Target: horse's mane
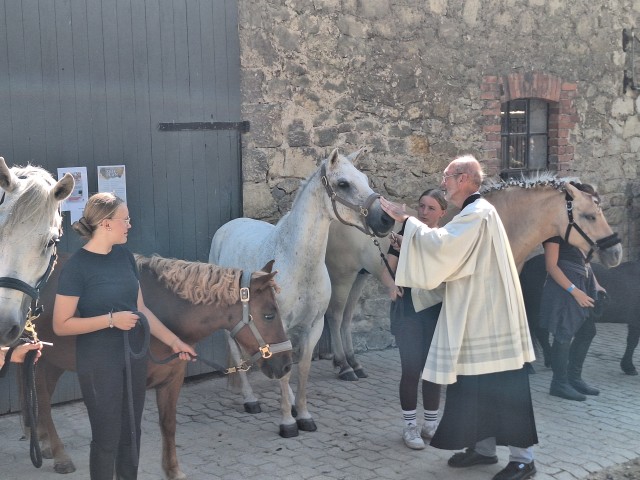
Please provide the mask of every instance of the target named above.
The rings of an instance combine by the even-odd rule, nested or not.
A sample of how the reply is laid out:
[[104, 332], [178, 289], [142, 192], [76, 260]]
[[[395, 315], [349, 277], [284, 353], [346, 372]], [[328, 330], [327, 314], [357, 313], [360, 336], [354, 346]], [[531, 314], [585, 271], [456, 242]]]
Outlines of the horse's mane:
[[156, 255], [149, 257], [134, 255], [139, 269], [146, 268], [153, 272], [164, 285], [181, 298], [195, 304], [208, 304], [219, 303], [222, 308], [235, 304], [239, 299], [240, 278], [243, 270], [237, 269], [220, 267], [212, 264], [206, 263], [164, 258]]
[[[55, 179], [51, 176], [49, 172], [39, 167], [28, 165], [25, 167], [11, 167], [12, 172], [22, 180], [25, 184], [23, 192], [20, 197], [20, 201], [16, 202], [7, 222], [6, 228], [13, 228], [19, 223], [26, 223], [37, 224], [48, 222], [52, 210], [57, 211], [57, 202], [50, 193], [51, 189], [56, 183]], [[53, 226], [60, 229], [62, 220], [61, 215], [56, 214], [54, 220]], [[49, 240], [45, 237], [44, 241]]]
[[565, 184], [571, 181], [580, 181], [576, 178], [572, 178], [566, 177], [562, 178], [558, 178], [555, 173], [547, 171], [544, 171], [522, 176], [520, 179], [513, 178], [509, 178], [505, 180], [500, 178], [486, 177], [480, 189], [481, 195], [514, 187], [529, 189], [539, 187], [550, 187], [560, 191], [564, 191]]

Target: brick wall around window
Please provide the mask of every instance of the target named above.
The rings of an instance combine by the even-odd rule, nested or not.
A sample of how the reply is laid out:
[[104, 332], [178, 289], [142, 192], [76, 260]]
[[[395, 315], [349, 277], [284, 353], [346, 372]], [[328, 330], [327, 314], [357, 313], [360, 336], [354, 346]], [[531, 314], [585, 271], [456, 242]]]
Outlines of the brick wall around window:
[[486, 76], [482, 78], [481, 95], [484, 105], [482, 114], [484, 119], [483, 130], [485, 135], [484, 150], [484, 159], [487, 174], [492, 175], [498, 174], [502, 171], [501, 146], [500, 138], [501, 130], [501, 118], [500, 113], [501, 105], [512, 100], [528, 98], [538, 98], [549, 102], [548, 145], [548, 161], [549, 169], [557, 172], [560, 176], [567, 175], [574, 156], [574, 147], [570, 142], [570, 133], [578, 121], [574, 101], [577, 91], [577, 84], [565, 81], [558, 77], [538, 72], [516, 73], [503, 76]]

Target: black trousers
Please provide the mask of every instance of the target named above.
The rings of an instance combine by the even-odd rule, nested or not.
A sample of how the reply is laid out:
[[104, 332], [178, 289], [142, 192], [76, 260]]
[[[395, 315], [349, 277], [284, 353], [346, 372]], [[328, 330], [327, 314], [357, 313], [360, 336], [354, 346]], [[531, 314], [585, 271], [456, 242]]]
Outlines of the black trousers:
[[[403, 410], [415, 410], [417, 405], [417, 389], [433, 337], [441, 308], [441, 303], [420, 312], [415, 312], [411, 299], [410, 291], [405, 291], [405, 296], [396, 300], [400, 304], [392, 305], [392, 313], [393, 331], [399, 351], [401, 362], [401, 376], [399, 388], [400, 403]], [[424, 408], [437, 411], [440, 397], [440, 387], [423, 381], [422, 386]]]
[[[133, 457], [131, 441], [131, 430], [125, 370], [123, 362], [117, 361], [110, 365], [103, 363], [98, 364], [89, 369], [84, 366], [83, 370], [78, 376], [84, 402], [87, 408], [92, 434], [90, 450], [90, 480], [113, 480], [115, 471], [117, 480], [136, 480], [138, 459]], [[140, 426], [145, 399], [147, 363], [146, 359], [137, 360], [131, 359], [133, 406], [135, 422], [134, 429], [139, 452], [141, 431]]]

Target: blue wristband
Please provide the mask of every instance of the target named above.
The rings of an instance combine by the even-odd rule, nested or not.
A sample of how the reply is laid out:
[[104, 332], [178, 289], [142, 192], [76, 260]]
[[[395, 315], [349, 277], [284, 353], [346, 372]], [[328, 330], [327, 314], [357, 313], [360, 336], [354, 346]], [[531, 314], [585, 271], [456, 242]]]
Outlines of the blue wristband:
[[576, 288], [574, 284], [572, 284], [565, 290], [570, 293]]

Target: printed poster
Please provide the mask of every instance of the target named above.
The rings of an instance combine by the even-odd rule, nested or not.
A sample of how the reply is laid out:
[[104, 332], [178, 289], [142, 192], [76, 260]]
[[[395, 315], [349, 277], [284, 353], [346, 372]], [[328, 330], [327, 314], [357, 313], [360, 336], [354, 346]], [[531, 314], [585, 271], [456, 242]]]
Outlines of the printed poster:
[[125, 165], [112, 165], [108, 166], [97, 166], [98, 176], [98, 192], [108, 192], [112, 193], [121, 198], [126, 204], [126, 170]]
[[88, 199], [88, 190], [87, 167], [65, 167], [57, 169], [58, 179], [61, 179], [66, 173], [70, 173], [74, 178], [75, 183], [74, 188], [70, 196], [62, 204], [61, 211], [70, 211], [70, 221], [72, 224], [81, 218], [83, 211]]

